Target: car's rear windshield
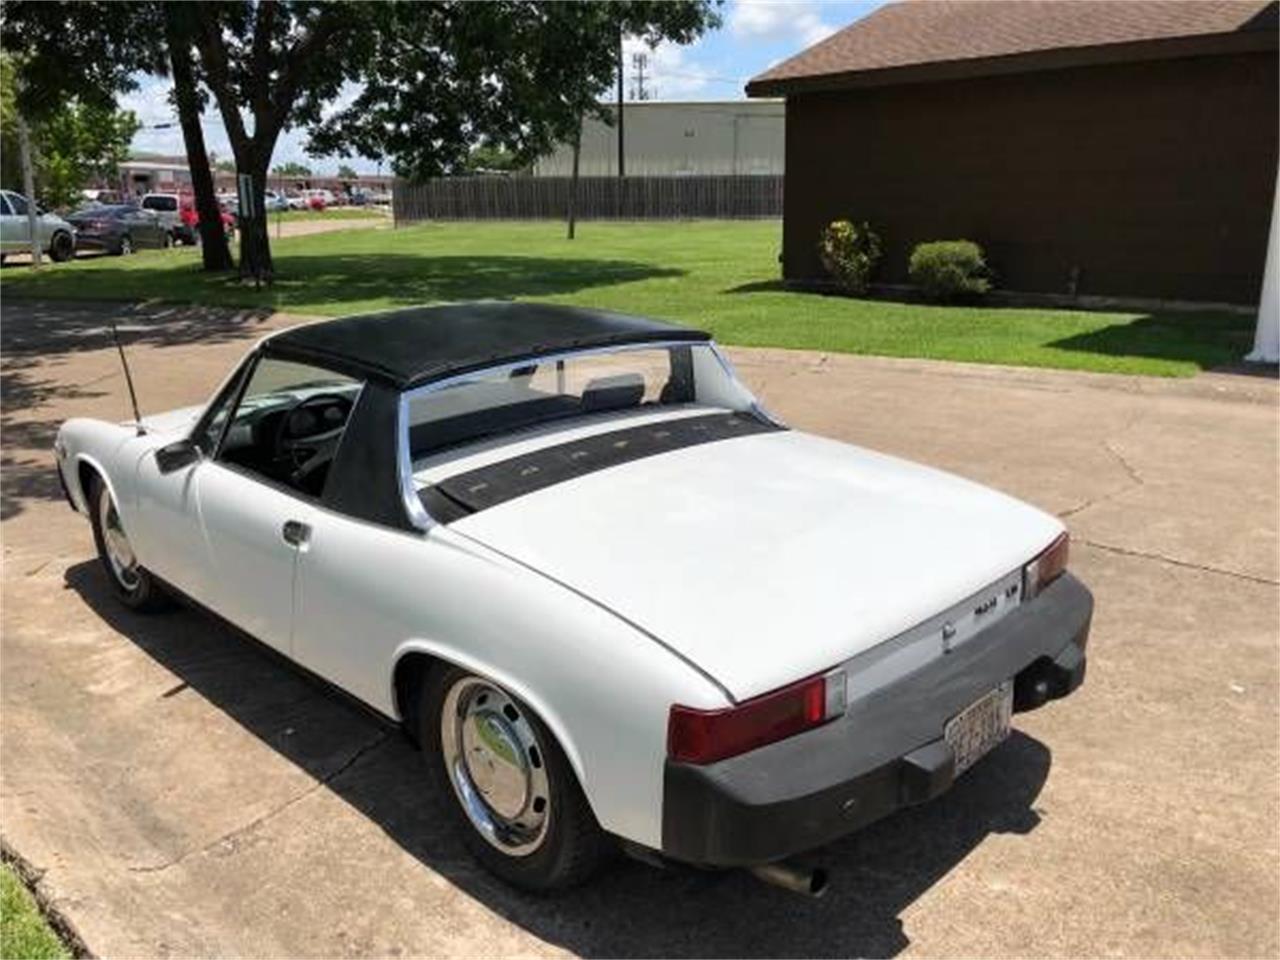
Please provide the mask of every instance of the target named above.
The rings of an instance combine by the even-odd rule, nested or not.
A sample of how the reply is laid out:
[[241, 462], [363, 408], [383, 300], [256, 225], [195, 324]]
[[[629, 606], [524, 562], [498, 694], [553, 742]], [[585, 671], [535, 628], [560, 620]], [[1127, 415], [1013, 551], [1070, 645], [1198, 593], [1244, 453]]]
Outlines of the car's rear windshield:
[[730, 373], [708, 343], [620, 349], [536, 361], [479, 372], [442, 385], [423, 388], [409, 396], [409, 449], [414, 461], [437, 451], [574, 418], [656, 410], [665, 407], [691, 406], [738, 411], [752, 410], [755, 398]]
[[129, 214], [137, 209], [134, 205], [104, 205], [94, 204], [76, 211], [72, 216], [73, 218], [86, 217], [97, 219], [115, 219]]
[[178, 210], [178, 201], [177, 197], [158, 195], [144, 197], [142, 203], [143, 208], [157, 211], [170, 212]]

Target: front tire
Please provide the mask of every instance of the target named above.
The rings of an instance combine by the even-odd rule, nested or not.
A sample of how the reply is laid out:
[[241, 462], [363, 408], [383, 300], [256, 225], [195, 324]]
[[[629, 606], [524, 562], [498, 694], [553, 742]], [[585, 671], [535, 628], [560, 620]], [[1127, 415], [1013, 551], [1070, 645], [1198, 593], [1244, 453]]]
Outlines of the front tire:
[[142, 612], [161, 609], [167, 604], [167, 597], [153, 576], [139, 564], [121, 522], [114, 499], [105, 483], [95, 474], [88, 483], [87, 500], [97, 553], [116, 596], [127, 607]]
[[50, 244], [50, 258], [55, 262], [64, 262], [71, 259], [74, 255], [75, 249], [74, 242], [71, 236], [65, 232], [58, 232], [53, 235]]
[[417, 731], [434, 791], [474, 857], [493, 873], [517, 888], [542, 893], [566, 889], [585, 882], [608, 858], [614, 847], [596, 821], [573, 770], [551, 732], [529, 708], [492, 681], [454, 666], [432, 670], [419, 690]]

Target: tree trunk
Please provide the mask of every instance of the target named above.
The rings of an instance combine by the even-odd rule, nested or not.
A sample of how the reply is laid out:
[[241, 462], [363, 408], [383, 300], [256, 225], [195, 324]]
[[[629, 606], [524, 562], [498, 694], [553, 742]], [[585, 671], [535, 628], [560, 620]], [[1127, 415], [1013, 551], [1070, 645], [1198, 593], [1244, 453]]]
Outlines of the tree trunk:
[[272, 284], [274, 273], [268, 231], [268, 221], [264, 205], [269, 155], [267, 160], [256, 159], [250, 164], [237, 164], [240, 174], [248, 173], [252, 180], [247, 213], [243, 202], [239, 221], [240, 237], [240, 276], [261, 283]]
[[576, 232], [576, 213], [579, 179], [582, 118], [579, 117], [573, 148], [572, 170], [567, 215], [568, 222], [567, 233], [567, 239], [574, 240]]
[[180, 124], [185, 144], [199, 224], [204, 269], [208, 271], [226, 271], [234, 266], [221, 215], [200, 122], [200, 106], [190, 52], [190, 43], [177, 23], [174, 4], [165, 4], [166, 35]]

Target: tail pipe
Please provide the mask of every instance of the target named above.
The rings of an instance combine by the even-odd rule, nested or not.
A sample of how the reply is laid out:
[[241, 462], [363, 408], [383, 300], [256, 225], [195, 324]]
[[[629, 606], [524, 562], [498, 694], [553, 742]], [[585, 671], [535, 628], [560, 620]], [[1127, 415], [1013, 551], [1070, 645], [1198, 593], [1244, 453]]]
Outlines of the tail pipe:
[[813, 898], [821, 897], [827, 890], [829, 877], [825, 869], [782, 861], [750, 867], [750, 872], [762, 882]]

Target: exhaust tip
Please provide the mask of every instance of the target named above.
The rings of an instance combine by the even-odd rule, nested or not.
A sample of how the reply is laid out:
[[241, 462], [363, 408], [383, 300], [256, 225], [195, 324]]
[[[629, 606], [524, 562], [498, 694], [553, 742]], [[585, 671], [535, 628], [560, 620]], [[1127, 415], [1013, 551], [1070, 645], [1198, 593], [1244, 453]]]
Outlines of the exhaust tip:
[[824, 895], [828, 887], [829, 879], [827, 871], [821, 868], [815, 868], [810, 872], [808, 895], [815, 898], [818, 898]]
[[822, 897], [830, 884], [827, 870], [782, 862], [776, 862], [751, 867], [750, 872], [761, 881], [786, 890], [813, 898]]

